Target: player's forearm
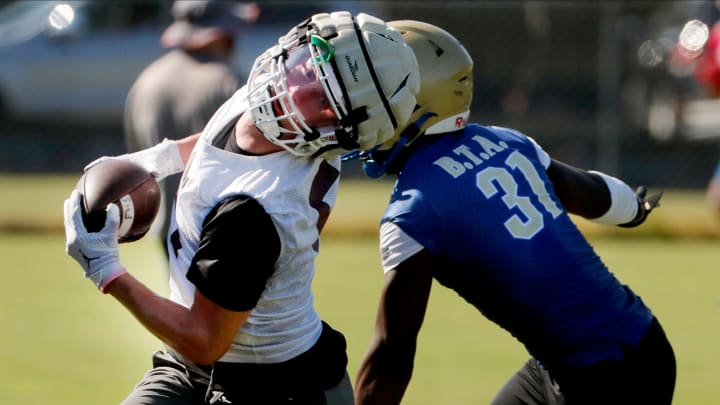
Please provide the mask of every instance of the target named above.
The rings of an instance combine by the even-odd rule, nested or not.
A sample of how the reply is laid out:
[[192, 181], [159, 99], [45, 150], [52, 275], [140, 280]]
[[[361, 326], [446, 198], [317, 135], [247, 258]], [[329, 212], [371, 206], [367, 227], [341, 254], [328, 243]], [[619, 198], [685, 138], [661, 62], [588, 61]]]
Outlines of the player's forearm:
[[600, 217], [609, 210], [612, 202], [610, 193], [607, 186], [601, 177], [582, 169], [577, 168], [554, 159], [547, 171], [556, 194], [568, 212], [588, 219]]
[[[393, 405], [400, 404], [407, 385], [407, 381], [398, 382], [380, 378], [371, 378], [372, 370], [361, 370], [361, 372], [358, 376], [355, 389], [355, 405]], [[364, 372], [369, 371], [369, 373]]]
[[198, 364], [209, 364], [217, 360], [217, 354], [211, 354], [215, 351], [210, 335], [191, 319], [191, 311], [184, 307], [168, 299], [158, 295], [131, 275], [127, 273], [114, 280], [106, 287], [105, 291], [119, 301], [151, 333], [166, 344], [174, 349], [186, 358]]
[[129, 161], [139, 165], [149, 172], [159, 181], [171, 175], [183, 172], [192, 151], [201, 134], [195, 134], [178, 140], [173, 140], [165, 139], [161, 142], [151, 147], [135, 152], [111, 157], [107, 156], [103, 156], [86, 165], [85, 170], [87, 171], [92, 167], [108, 159], [120, 159]]
[[409, 364], [380, 354], [384, 351], [381, 346], [373, 344], [362, 362], [357, 375], [354, 394], [355, 394], [355, 405], [389, 405], [400, 404], [412, 374], [412, 359]]
[[604, 173], [596, 171], [587, 171], [553, 160], [547, 171], [557, 195], [567, 211], [598, 223], [607, 225], [636, 226], [643, 222], [647, 215], [657, 204], [653, 204], [649, 207], [642, 208], [644, 193], [641, 197], [622, 180]]

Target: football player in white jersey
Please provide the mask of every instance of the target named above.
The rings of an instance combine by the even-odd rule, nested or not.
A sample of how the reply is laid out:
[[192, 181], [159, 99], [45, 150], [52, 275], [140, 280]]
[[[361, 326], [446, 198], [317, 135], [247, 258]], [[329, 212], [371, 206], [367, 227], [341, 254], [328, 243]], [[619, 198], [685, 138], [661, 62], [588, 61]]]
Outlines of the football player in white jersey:
[[611, 273], [567, 214], [572, 213], [608, 225], [639, 226], [656, 205], [660, 195], [646, 198], [643, 190], [637, 194], [621, 180], [605, 174], [576, 168], [551, 158], [533, 139], [512, 129], [467, 123], [472, 95], [472, 58], [459, 41], [441, 28], [416, 21], [394, 21], [387, 24], [401, 31], [415, 52], [420, 66], [421, 88], [410, 125], [385, 144], [360, 154], [370, 177], [396, 173], [397, 179], [380, 227], [380, 244], [385, 283], [378, 308], [375, 334], [356, 378], [356, 405], [399, 404], [412, 375], [417, 336], [422, 325], [433, 279], [454, 291], [485, 316], [515, 337], [532, 357], [495, 396], [492, 405], [671, 404], [674, 390], [676, 368], [673, 350], [658, 320], [640, 297]]
[[159, 178], [183, 170], [168, 239], [170, 263], [170, 298], [160, 297], [131, 275], [120, 262], [117, 241], [118, 209], [108, 205], [105, 227], [97, 233], [87, 232], [81, 220], [81, 196], [75, 191], [65, 203], [67, 250], [97, 287], [123, 304], [147, 329], [166, 344], [166, 350], [153, 355], [154, 366], [123, 403], [128, 404], [188, 404], [213, 403], [274, 404], [352, 404], [352, 389], [346, 370], [347, 361], [345, 337], [322, 321], [314, 307], [311, 286], [320, 233], [336, 198], [342, 152], [358, 148], [364, 150], [393, 136], [396, 129], [406, 124], [414, 108], [419, 84], [417, 60], [399, 33], [374, 16], [339, 12], [318, 14], [296, 26], [273, 47], [257, 58], [247, 83], [216, 112], [201, 134], [179, 141], [166, 141], [147, 150], [117, 157], [139, 163]]

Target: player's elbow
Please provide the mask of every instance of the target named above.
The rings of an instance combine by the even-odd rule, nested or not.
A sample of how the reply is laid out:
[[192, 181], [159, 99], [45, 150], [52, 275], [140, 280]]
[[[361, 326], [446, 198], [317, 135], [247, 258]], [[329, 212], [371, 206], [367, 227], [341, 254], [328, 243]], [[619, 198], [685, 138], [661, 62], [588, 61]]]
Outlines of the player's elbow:
[[220, 359], [228, 350], [231, 342], [222, 341], [208, 336], [196, 336], [191, 339], [187, 340], [175, 348], [183, 357], [198, 365], [207, 366], [211, 365]]
[[221, 358], [225, 351], [221, 351], [209, 349], [206, 349], [195, 352], [190, 360], [194, 363], [198, 365], [209, 366], [213, 364]]

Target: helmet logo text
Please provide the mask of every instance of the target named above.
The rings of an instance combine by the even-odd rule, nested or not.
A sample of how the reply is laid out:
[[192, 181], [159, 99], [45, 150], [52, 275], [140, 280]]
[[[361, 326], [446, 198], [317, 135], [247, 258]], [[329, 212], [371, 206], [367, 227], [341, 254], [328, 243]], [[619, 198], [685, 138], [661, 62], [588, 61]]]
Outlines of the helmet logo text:
[[358, 79], [357, 71], [359, 70], [357, 60], [353, 62], [350, 57], [349, 55], [345, 55], [345, 60], [350, 70], [354, 82], [359, 82], [359, 77]]

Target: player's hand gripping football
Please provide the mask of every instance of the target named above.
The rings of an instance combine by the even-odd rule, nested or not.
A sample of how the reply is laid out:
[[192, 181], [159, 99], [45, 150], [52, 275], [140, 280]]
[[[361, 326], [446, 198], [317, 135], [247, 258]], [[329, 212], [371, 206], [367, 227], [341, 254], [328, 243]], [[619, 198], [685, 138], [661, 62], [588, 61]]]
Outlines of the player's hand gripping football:
[[646, 198], [647, 190], [646, 186], [641, 186], [636, 189], [636, 193], [638, 204], [638, 211], [634, 219], [627, 223], [618, 225], [621, 227], [629, 228], [638, 226], [646, 220], [651, 211], [660, 205], [660, 200], [663, 194], [663, 192], [658, 193]]
[[180, 154], [179, 148], [175, 142], [165, 139], [160, 143], [152, 147], [137, 152], [115, 156], [103, 156], [89, 163], [84, 169], [85, 171], [101, 162], [111, 159], [120, 159], [129, 161], [138, 164], [153, 175], [158, 182], [168, 176], [184, 171], [184, 163]]
[[82, 195], [75, 189], [71, 195], [64, 203], [64, 222], [66, 237], [66, 252], [78, 262], [84, 270], [86, 276], [102, 291], [113, 280], [126, 272], [125, 268], [119, 262], [118, 240], [119, 210], [115, 204], [108, 204], [104, 227], [99, 232], [88, 232], [83, 222], [82, 215]]

